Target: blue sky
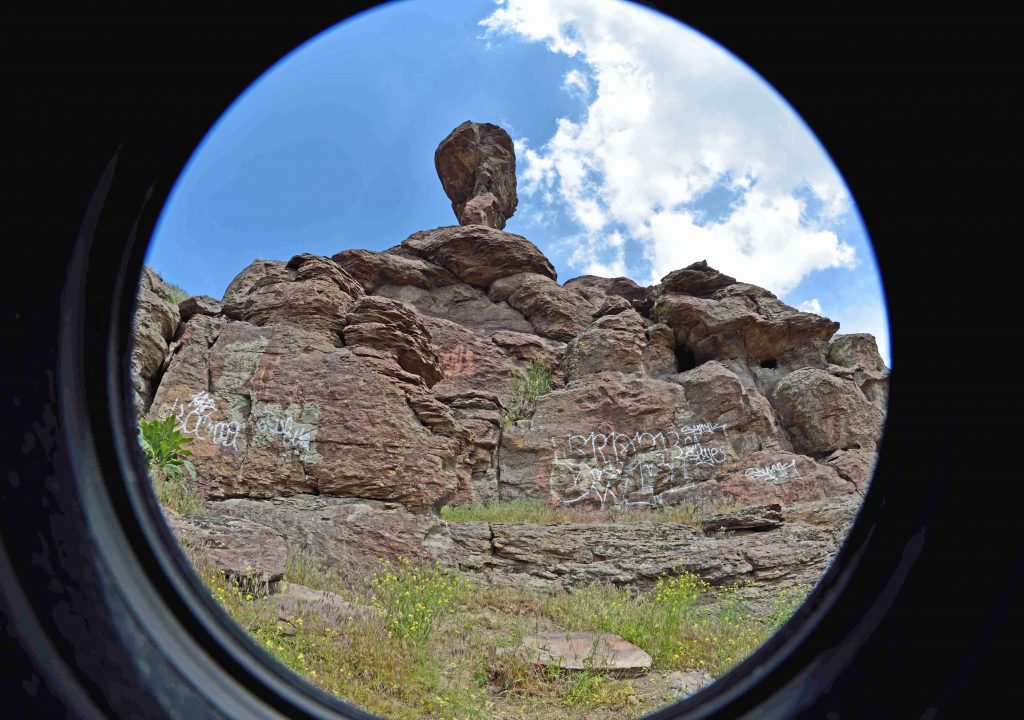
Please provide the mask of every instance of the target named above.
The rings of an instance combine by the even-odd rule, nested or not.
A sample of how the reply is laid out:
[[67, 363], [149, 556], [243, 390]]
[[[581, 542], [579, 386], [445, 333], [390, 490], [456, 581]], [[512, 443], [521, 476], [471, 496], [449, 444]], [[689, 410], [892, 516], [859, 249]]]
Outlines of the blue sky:
[[433, 166], [433, 151], [450, 130], [466, 119], [502, 125], [516, 141], [520, 203], [505, 230], [527, 236], [554, 262], [560, 282], [581, 274], [626, 275], [647, 286], [673, 269], [704, 259], [721, 271], [772, 290], [786, 302], [839, 320], [842, 332], [871, 332], [889, 363], [887, 320], [875, 259], [851, 197], [830, 159], [792, 109], [761, 79], [722, 48], [671, 19], [621, 1], [409, 0], [376, 8], [321, 33], [270, 68], [215, 124], [186, 166], [159, 221], [146, 261], [166, 278], [193, 294], [220, 296], [233, 277], [255, 258], [286, 260], [301, 252], [330, 255], [347, 248], [387, 249], [417, 230], [457, 223]]

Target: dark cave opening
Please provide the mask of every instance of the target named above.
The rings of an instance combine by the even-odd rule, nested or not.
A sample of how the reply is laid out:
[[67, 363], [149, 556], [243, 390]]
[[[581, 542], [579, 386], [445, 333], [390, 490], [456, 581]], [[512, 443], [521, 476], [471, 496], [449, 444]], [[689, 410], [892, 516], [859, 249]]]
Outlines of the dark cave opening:
[[776, 369], [778, 366], [776, 358], [770, 358], [763, 360], [759, 364], [761, 368], [770, 369]]
[[683, 372], [695, 368], [697, 364], [693, 351], [684, 345], [678, 345], [675, 349], [675, 356], [677, 360], [679, 372]]

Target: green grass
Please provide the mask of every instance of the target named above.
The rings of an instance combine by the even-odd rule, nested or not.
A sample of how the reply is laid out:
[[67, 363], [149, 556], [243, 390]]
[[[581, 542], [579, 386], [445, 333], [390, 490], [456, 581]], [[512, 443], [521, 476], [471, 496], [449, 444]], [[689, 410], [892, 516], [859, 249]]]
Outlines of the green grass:
[[538, 667], [516, 653], [498, 653], [498, 648], [515, 648], [523, 636], [552, 629], [615, 632], [648, 651], [654, 660], [652, 676], [672, 670], [702, 668], [719, 675], [753, 650], [792, 612], [802, 595], [780, 599], [771, 612], [756, 616], [732, 591], [711, 588], [691, 574], [662, 579], [654, 589], [645, 592], [600, 585], [553, 593], [524, 588], [473, 586], [449, 569], [401, 560], [381, 564], [376, 571], [362, 576], [325, 570], [306, 556], [289, 559], [284, 580], [336, 592], [351, 600], [381, 612], [332, 626], [311, 610], [301, 614], [289, 625], [282, 624], [264, 594], [226, 579], [190, 549], [195, 565], [214, 597], [265, 651], [299, 675], [329, 693], [387, 718], [481, 719], [628, 718], [656, 709], [666, 701], [649, 678], [620, 679], [592, 670], [573, 672]]
[[501, 419], [503, 427], [507, 427], [518, 421], [532, 416], [538, 398], [552, 391], [552, 377], [550, 367], [542, 361], [534, 358], [529, 369], [525, 373], [515, 368], [510, 374], [511, 386], [509, 396], [508, 406], [502, 410]]
[[167, 282], [162, 276], [151, 267], [146, 267], [160, 279], [160, 283], [154, 285], [153, 289], [156, 294], [166, 301], [176, 305], [188, 298], [192, 295], [174, 283]]

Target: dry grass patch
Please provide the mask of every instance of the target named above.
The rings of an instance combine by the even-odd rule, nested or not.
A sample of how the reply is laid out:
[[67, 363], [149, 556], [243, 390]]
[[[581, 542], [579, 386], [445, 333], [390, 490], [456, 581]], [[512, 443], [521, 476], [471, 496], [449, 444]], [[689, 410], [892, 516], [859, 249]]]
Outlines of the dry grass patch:
[[[743, 658], [772, 633], [799, 601], [796, 596], [774, 614], [753, 615], [738, 597], [709, 587], [691, 574], [662, 579], [650, 592], [598, 585], [568, 591], [546, 592], [534, 589], [474, 585], [449, 569], [401, 560], [381, 564], [377, 571], [360, 576], [324, 570], [308, 557], [293, 557], [287, 564], [285, 581], [334, 592], [352, 602], [378, 609], [378, 613], [329, 625], [311, 609], [282, 624], [266, 595], [223, 577], [192, 550], [190, 556], [214, 598], [271, 656], [322, 690], [377, 714], [396, 720], [419, 718], [450, 720], [586, 718], [629, 718], [658, 708], [666, 699], [653, 680], [672, 670], [704, 668], [716, 676]], [[518, 654], [499, 650], [516, 648], [524, 636], [552, 630], [612, 631], [646, 650], [655, 662], [649, 677], [624, 679], [593, 671], [573, 672], [536, 666]]]

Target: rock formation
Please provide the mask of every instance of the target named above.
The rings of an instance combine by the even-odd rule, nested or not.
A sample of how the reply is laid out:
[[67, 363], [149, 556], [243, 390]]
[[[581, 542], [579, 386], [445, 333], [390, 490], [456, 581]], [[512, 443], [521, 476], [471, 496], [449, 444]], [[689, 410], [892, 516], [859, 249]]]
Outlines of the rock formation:
[[460, 225], [483, 225], [500, 230], [504, 228], [508, 218], [512, 217], [517, 206], [515, 159], [513, 142], [507, 132], [496, 125], [466, 121], [452, 131], [441, 143], [435, 153], [435, 167]]
[[[691, 569], [713, 583], [746, 579], [762, 584], [813, 582], [834, 555], [870, 478], [884, 416], [888, 375], [870, 335], [836, 335], [838, 322], [789, 307], [768, 291], [722, 274], [701, 261], [673, 272], [648, 289], [626, 278], [579, 277], [559, 285], [553, 266], [530, 240], [501, 230], [516, 208], [514, 152], [507, 133], [493, 125], [464, 123], [439, 145], [434, 162], [461, 225], [417, 232], [385, 252], [346, 249], [331, 258], [302, 254], [285, 261], [256, 260], [234, 278], [221, 299], [191, 298], [175, 307], [158, 297], [147, 274], [140, 293], [132, 374], [139, 412], [149, 418], [177, 417], [179, 429], [189, 436], [205, 515], [174, 520], [178, 529], [202, 538], [241, 529], [249, 539], [271, 535], [327, 564], [348, 566], [396, 555], [440, 561], [483, 580], [547, 587], [601, 580], [649, 587], [660, 574]], [[593, 513], [593, 521], [574, 525], [446, 523], [437, 514], [441, 506], [528, 497]], [[538, 361], [551, 369], [551, 392], [539, 397], [525, 418], [508, 415], [515, 378]], [[620, 522], [606, 511], [625, 508], [655, 515], [676, 504], [702, 512], [702, 523]]]

